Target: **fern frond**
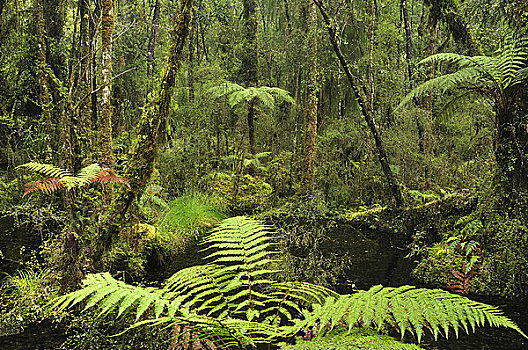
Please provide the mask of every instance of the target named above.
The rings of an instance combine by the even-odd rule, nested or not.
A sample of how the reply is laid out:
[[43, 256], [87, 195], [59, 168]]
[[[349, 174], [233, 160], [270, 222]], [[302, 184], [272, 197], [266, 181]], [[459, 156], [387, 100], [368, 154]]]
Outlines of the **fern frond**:
[[[420, 342], [427, 329], [436, 339], [440, 333], [447, 337], [451, 329], [457, 337], [461, 330], [468, 333], [484, 325], [511, 328], [526, 336], [515, 324], [501, 313], [497, 308], [440, 290], [421, 289], [410, 286], [387, 288], [379, 286], [350, 295], [341, 295], [321, 286], [298, 282], [287, 282], [279, 283], [272, 280], [270, 230], [260, 222], [246, 217], [235, 217], [223, 221], [205, 241], [212, 251], [208, 258], [214, 263], [180, 270], [169, 279], [161, 289], [130, 286], [113, 278], [108, 273], [88, 275], [81, 290], [65, 295], [54, 302], [53, 307], [59, 311], [83, 303], [85, 309], [97, 307], [99, 318], [114, 312], [119, 316], [135, 314], [136, 321], [131, 328], [144, 325], [175, 324], [188, 326], [194, 338], [211, 340], [220, 348], [232, 347], [243, 348], [260, 343], [270, 344], [280, 338], [290, 337], [302, 330], [311, 329], [318, 335], [316, 342], [324, 342], [328, 334], [337, 331], [345, 333], [345, 341], [351, 340], [359, 327], [369, 327], [379, 330], [387, 326], [395, 328], [403, 338], [408, 331]], [[412, 348], [388, 338], [386, 342], [396, 349]]]
[[54, 192], [55, 190], [62, 189], [66, 188], [64, 184], [61, 179], [57, 178], [48, 178], [36, 182], [30, 183], [24, 185], [24, 190], [23, 197], [30, 193], [35, 191], [39, 191], [44, 192], [50, 194]]
[[52, 308], [60, 312], [68, 308], [71, 308], [80, 303], [85, 303], [84, 311], [95, 306], [98, 310], [98, 316], [102, 317], [117, 309], [118, 315], [123, 316], [129, 313], [136, 307], [136, 319], [139, 319], [152, 305], [155, 310], [155, 316], [159, 317], [166, 308], [170, 301], [163, 298], [163, 292], [154, 288], [144, 288], [131, 286], [121, 281], [116, 280], [108, 273], [101, 273], [99, 274], [89, 274], [83, 282], [83, 288], [59, 298], [52, 304]]
[[[89, 177], [89, 182], [110, 183], [121, 183], [125, 185], [129, 188], [131, 188], [129, 181], [127, 178], [119, 176], [116, 175], [112, 169], [108, 168], [104, 168], [97, 172], [95, 177]], [[78, 177], [81, 177], [81, 174], [78, 174]]]
[[[528, 75], [526, 62], [528, 58], [528, 40], [510, 35], [506, 40], [506, 44], [498, 53], [495, 57], [481, 56], [468, 56], [452, 53], [439, 53], [426, 58], [419, 63], [421, 64], [434, 63], [445, 63], [452, 64], [457, 66], [457, 70], [453, 73], [442, 75], [433, 79], [426, 81], [411, 91], [401, 102], [398, 107], [399, 108], [416, 98], [422, 97], [426, 93], [437, 90], [442, 92], [477, 89], [485, 88], [492, 91], [499, 95], [506, 89], [520, 83], [526, 79]], [[488, 98], [495, 99], [495, 96], [487, 96]]]
[[93, 182], [102, 182], [122, 183], [131, 188], [128, 179], [115, 175], [112, 169], [107, 168], [103, 169], [97, 164], [92, 164], [81, 169], [75, 177], [64, 169], [48, 164], [43, 164], [35, 162], [31, 162], [19, 166], [18, 168], [25, 168], [31, 171], [40, 173], [51, 177], [36, 182], [25, 185], [25, 191], [23, 195], [36, 191], [41, 191], [50, 194], [56, 190], [61, 189], [69, 190], [87, 185]]
[[367, 327], [380, 328], [384, 325], [395, 326], [403, 337], [406, 331], [412, 332], [420, 343], [425, 329], [429, 330], [436, 340], [439, 333], [443, 333], [447, 337], [451, 328], [457, 337], [460, 329], [470, 334], [477, 327], [489, 326], [511, 328], [526, 336], [515, 323], [505, 316], [495, 307], [474, 301], [467, 298], [440, 290], [421, 289], [410, 286], [404, 286], [396, 288], [385, 288], [376, 285], [369, 290], [351, 295], [343, 295], [338, 298], [328, 297], [325, 302], [314, 307], [314, 311], [303, 321], [297, 323], [298, 330], [319, 324], [329, 326], [325, 328], [320, 326], [319, 332], [324, 333], [339, 323], [346, 323], [349, 329], [358, 324]]
[[226, 96], [238, 91], [244, 90], [245, 89], [241, 86], [235, 83], [230, 82], [226, 82], [224, 83], [219, 85], [208, 89], [207, 93], [214, 99], [220, 98], [221, 97]]
[[244, 88], [236, 83], [227, 82], [209, 89], [208, 92], [214, 99], [227, 96], [228, 98], [228, 102], [231, 108], [235, 109], [255, 99], [259, 101], [267, 108], [273, 109], [278, 102], [285, 102], [293, 104], [295, 100], [290, 96], [288, 91], [275, 87], [269, 87], [265, 86], [259, 87], [252, 87]]
[[444, 93], [451, 90], [462, 88], [461, 84], [465, 84], [464, 86], [473, 88], [479, 85], [478, 79], [482, 76], [482, 72], [479, 68], [471, 67], [466, 67], [454, 73], [443, 75], [427, 81], [418, 86], [406, 95], [397, 108], [401, 108], [406, 104], [415, 99], [419, 99], [436, 90], [438, 90]]
[[72, 174], [65, 170], [59, 167], [50, 164], [46, 164], [35, 162], [29, 162], [16, 167], [19, 168], [23, 168], [27, 169], [32, 172], [36, 172], [48, 177], [53, 178], [62, 178], [72, 176]]

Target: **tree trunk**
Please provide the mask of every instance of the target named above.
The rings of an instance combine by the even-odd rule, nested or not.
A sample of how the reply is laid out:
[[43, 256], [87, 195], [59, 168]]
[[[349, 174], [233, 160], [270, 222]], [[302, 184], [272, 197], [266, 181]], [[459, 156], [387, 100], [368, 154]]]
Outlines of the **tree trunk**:
[[51, 142], [52, 138], [52, 123], [50, 107], [51, 101], [49, 89], [48, 80], [46, 73], [47, 66], [46, 55], [46, 44], [45, 40], [46, 34], [44, 22], [43, 8], [43, 4], [41, 1], [37, 1], [35, 5], [36, 39], [37, 37], [37, 74], [39, 85], [39, 101], [41, 106], [45, 135], [45, 162], [52, 162], [52, 146]]
[[112, 78], [112, 36], [114, 29], [114, 0], [102, 0], [102, 19], [101, 40], [102, 62], [101, 85], [101, 110], [99, 124], [100, 155], [99, 160], [102, 166], [107, 167], [112, 167], [114, 160], [112, 148], [112, 111], [111, 100]]
[[[406, 0], [401, 0], [401, 9], [403, 16], [405, 35], [406, 53], [406, 57], [408, 68], [409, 91], [414, 88], [414, 68], [412, 60], [414, 56], [413, 53], [412, 32], [410, 23], [409, 18]], [[418, 115], [416, 117], [416, 122], [418, 137], [418, 146], [420, 154], [425, 155], [424, 138], [425, 134], [425, 130], [423, 124]], [[417, 101], [414, 102], [417, 104]]]
[[376, 0], [371, 0], [370, 7], [370, 14], [371, 18], [368, 29], [369, 41], [369, 60], [368, 71], [369, 93], [369, 104], [370, 114], [372, 118], [374, 118], [375, 112], [375, 92], [374, 69], [374, 58], [373, 60], [375, 37], [375, 25], [376, 19], [377, 5]]
[[184, 57], [184, 46], [188, 38], [193, 4], [193, 0], [182, 0], [180, 13], [175, 19], [174, 27], [171, 32], [172, 44], [159, 89], [154, 97], [146, 107], [137, 127], [137, 141], [130, 155], [130, 160], [123, 175], [130, 181], [131, 190], [121, 187], [108, 212], [102, 219], [101, 228], [102, 232], [101, 243], [105, 242], [117, 233], [124, 220], [125, 213], [134, 199], [146, 186], [152, 173], [157, 153], [158, 145], [157, 141], [160, 132], [164, 131], [167, 121], [173, 88]]
[[346, 75], [350, 85], [354, 93], [362, 114], [369, 128], [374, 139], [378, 157], [381, 167], [393, 196], [396, 206], [400, 207], [404, 205], [404, 200], [400, 188], [394, 175], [389, 165], [388, 158], [383, 144], [373, 117], [370, 112], [365, 103], [355, 79], [350, 70], [347, 62], [336, 39], [337, 38], [334, 26], [333, 27], [324, 7], [320, 0], [313, 0], [319, 9], [325, 22], [333, 48]]
[[305, 194], [311, 193], [314, 183], [314, 168], [316, 152], [317, 120], [318, 100], [317, 96], [319, 88], [317, 66], [317, 37], [315, 28], [316, 24], [316, 4], [310, 5], [310, 11], [308, 19], [309, 33], [308, 37], [310, 52], [310, 63], [307, 75], [307, 94], [306, 99], [305, 122], [304, 150], [302, 192]]
[[[98, 86], [97, 79], [97, 65], [98, 63], [96, 57], [98, 55], [92, 54], [92, 60], [91, 75], [92, 81], [91, 85], [92, 89], [91, 97], [92, 103], [92, 125], [99, 125], [99, 110], [98, 95], [97, 91], [94, 87]], [[90, 36], [91, 44], [92, 48], [95, 48], [98, 34], [98, 27], [99, 20], [101, 16], [101, 0], [94, 0], [95, 4], [94, 10], [90, 18]], [[95, 139], [96, 135], [94, 135], [94, 144], [99, 141]]]
[[194, 101], [194, 36], [196, 32], [196, 10], [197, 9], [193, 8], [193, 12], [192, 21], [190, 25], [189, 44], [188, 43], [189, 49], [189, 61], [188, 74], [189, 96], [189, 101]]
[[160, 5], [160, 1], [156, 0], [152, 19], [151, 30], [149, 37], [148, 45], [147, 50], [147, 77], [151, 79], [155, 70], [155, 44], [157, 39], [159, 28]]
[[91, 65], [92, 59], [91, 40], [89, 24], [90, 18], [88, 0], [80, 0], [79, 4], [80, 24], [79, 34], [81, 50], [80, 51], [80, 59], [79, 92], [80, 96], [79, 115], [77, 129], [78, 131], [77, 140], [79, 144], [81, 162], [93, 163], [92, 154], [93, 150], [92, 135], [92, 120], [91, 77]]
[[[256, 12], [257, 10], [256, 0], [243, 0], [243, 18], [244, 24], [243, 29], [244, 33], [243, 34], [245, 39], [241, 67], [241, 71], [246, 87], [254, 87], [258, 86], [257, 73], [258, 54], [257, 47], [257, 29], [258, 25]], [[255, 138], [254, 131], [255, 108], [256, 101], [253, 100], [248, 103], [248, 109], [247, 120], [248, 128], [249, 150], [251, 154], [255, 154]]]
[[[525, 157], [528, 149], [528, 133], [526, 111], [522, 111], [522, 107], [516, 110], [512, 107], [516, 103], [509, 105], [498, 104], [495, 109], [497, 126], [497, 139], [495, 149], [495, 155], [498, 166], [497, 181], [503, 193], [501, 195], [514, 204], [518, 198], [517, 194], [525, 197], [528, 190], [528, 159]], [[514, 101], [514, 97], [509, 96], [504, 99], [507, 101]]]

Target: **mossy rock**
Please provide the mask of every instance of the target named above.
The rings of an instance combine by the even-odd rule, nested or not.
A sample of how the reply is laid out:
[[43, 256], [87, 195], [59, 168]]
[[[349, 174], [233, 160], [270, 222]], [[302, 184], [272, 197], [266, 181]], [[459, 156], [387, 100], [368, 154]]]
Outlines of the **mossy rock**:
[[247, 212], [266, 209], [271, 206], [271, 197], [273, 190], [272, 186], [260, 178], [249, 175], [232, 175], [225, 173], [220, 172], [207, 175], [202, 181], [204, 187], [207, 193], [220, 198], [224, 201], [225, 205], [232, 210]]

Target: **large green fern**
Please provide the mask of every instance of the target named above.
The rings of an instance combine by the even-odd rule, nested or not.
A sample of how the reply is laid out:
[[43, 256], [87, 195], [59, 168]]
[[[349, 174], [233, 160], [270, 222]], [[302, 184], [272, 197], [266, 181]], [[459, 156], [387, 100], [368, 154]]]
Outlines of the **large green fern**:
[[414, 334], [419, 343], [427, 328], [435, 338], [440, 334], [447, 336], [452, 329], [457, 337], [460, 329], [468, 333], [477, 327], [486, 325], [511, 328], [525, 335], [518, 327], [494, 307], [439, 290], [424, 289], [407, 286], [396, 288], [386, 288], [379, 286], [350, 295], [340, 295], [326, 288], [308, 283], [294, 282], [277, 282], [271, 278], [276, 271], [277, 262], [271, 241], [272, 233], [268, 227], [257, 221], [244, 217], [225, 219], [206, 239], [209, 263], [180, 270], [167, 280], [161, 288], [134, 287], [112, 278], [108, 273], [88, 275], [82, 289], [60, 298], [52, 305], [60, 311], [83, 302], [85, 309], [97, 307], [100, 317], [112, 313], [118, 316], [134, 313], [137, 321], [132, 327], [147, 325], [167, 324], [184, 325], [192, 331], [194, 337], [211, 339], [223, 348], [235, 347], [242, 348], [259, 343], [269, 343], [295, 335], [304, 330], [311, 329], [318, 335], [317, 339], [323, 339], [334, 331], [349, 333], [357, 326], [370, 327], [380, 330], [390, 326], [400, 332], [402, 339], [407, 332]]

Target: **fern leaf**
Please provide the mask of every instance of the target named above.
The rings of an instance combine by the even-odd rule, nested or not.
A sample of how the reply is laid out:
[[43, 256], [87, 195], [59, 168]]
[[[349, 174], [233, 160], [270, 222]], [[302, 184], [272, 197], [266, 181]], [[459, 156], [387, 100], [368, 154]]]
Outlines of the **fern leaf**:
[[35, 191], [40, 191], [49, 194], [53, 193], [56, 190], [66, 188], [62, 180], [58, 178], [48, 178], [36, 182], [27, 184], [24, 186], [25, 188], [23, 195], [24, 196]]
[[129, 188], [131, 188], [130, 184], [127, 178], [123, 177], [117, 176], [112, 169], [108, 168], [104, 168], [104, 169], [99, 170], [94, 177], [88, 177], [88, 181], [90, 182], [109, 183], [121, 183], [125, 185]]
[[69, 172], [59, 167], [50, 164], [46, 164], [35, 162], [31, 162], [20, 165], [16, 168], [23, 168], [27, 169], [32, 172], [36, 172], [48, 177], [58, 178], [62, 178], [68, 176], [73, 176]]
[[[425, 323], [436, 338], [441, 329], [447, 337], [451, 328], [458, 338], [459, 328], [468, 333], [478, 326], [485, 326], [486, 322], [490, 326], [511, 328], [526, 336], [517, 326], [493, 306], [476, 302], [469, 299], [440, 290], [421, 289], [407, 286], [397, 288], [384, 288], [380, 286], [376, 286], [365, 292], [360, 292], [350, 296], [341, 296], [341, 300], [329, 303], [327, 298], [318, 308], [314, 308], [314, 312], [311, 318], [312, 321], [327, 320], [329, 314], [333, 315], [331, 324], [335, 324], [337, 320], [346, 320], [350, 330], [353, 325], [361, 323], [365, 326], [375, 325], [379, 322], [389, 325], [397, 325], [402, 336], [406, 331], [410, 331], [417, 336], [419, 342], [422, 337]], [[373, 311], [377, 309], [376, 304], [386, 305], [388, 312], [381, 318], [374, 315]], [[339, 310], [333, 308], [333, 304], [341, 304]], [[315, 326], [315, 324], [305, 324], [304, 326]], [[347, 307], [343, 307], [344, 303]]]

